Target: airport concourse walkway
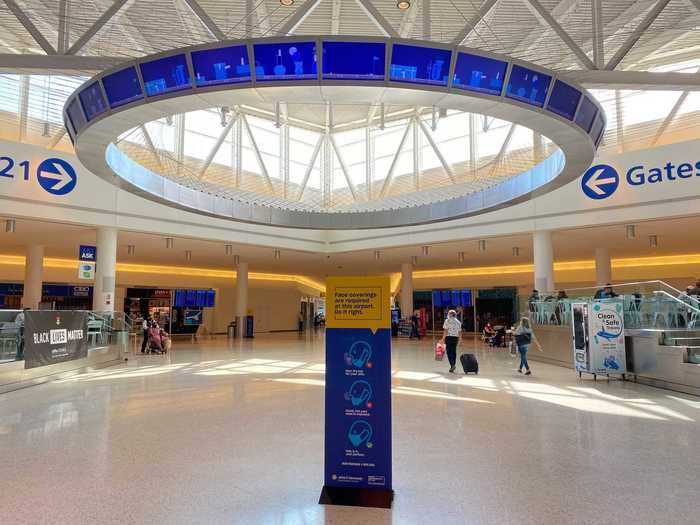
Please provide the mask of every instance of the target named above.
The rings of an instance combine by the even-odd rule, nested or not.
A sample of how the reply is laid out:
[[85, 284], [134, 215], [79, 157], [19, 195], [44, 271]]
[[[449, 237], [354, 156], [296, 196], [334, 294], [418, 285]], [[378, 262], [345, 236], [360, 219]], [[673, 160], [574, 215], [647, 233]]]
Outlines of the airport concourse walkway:
[[447, 362], [434, 362], [431, 341], [397, 341], [393, 350], [394, 472], [395, 504], [392, 510], [318, 506], [323, 475], [323, 336], [284, 334], [257, 337], [254, 341], [230, 343], [222, 339], [203, 340], [194, 345], [179, 343], [168, 357], [138, 357], [127, 364], [0, 396], [0, 523], [5, 524], [295, 524], [628, 524], [698, 524], [698, 474], [700, 470], [700, 399], [631, 383], [579, 381], [572, 370], [532, 362], [533, 376], [517, 375], [515, 360], [504, 351], [489, 351], [474, 339], [464, 344], [478, 352], [482, 372], [477, 376], [449, 375]]

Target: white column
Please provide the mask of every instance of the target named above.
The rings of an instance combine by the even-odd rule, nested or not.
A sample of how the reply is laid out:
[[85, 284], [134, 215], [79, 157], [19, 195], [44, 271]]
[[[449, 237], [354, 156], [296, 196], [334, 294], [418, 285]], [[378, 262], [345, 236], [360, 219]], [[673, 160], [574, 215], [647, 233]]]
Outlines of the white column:
[[534, 287], [540, 292], [549, 292], [554, 291], [555, 287], [554, 281], [553, 252], [551, 236], [551, 232], [547, 231], [533, 232], [533, 246], [535, 274]]
[[44, 246], [38, 245], [31, 245], [28, 248], [25, 260], [25, 274], [22, 304], [23, 308], [38, 309], [42, 296]]
[[409, 263], [403, 263], [401, 267], [401, 273], [402, 273], [400, 286], [401, 290], [400, 306], [402, 318], [407, 319], [413, 314], [413, 294], [412, 271], [412, 265]]
[[94, 288], [93, 293], [93, 310], [99, 312], [113, 312], [115, 303], [116, 262], [117, 252], [117, 237], [118, 233], [116, 228], [105, 227], [97, 229], [97, 256]]
[[608, 248], [595, 248], [595, 255], [596, 285], [604, 285], [612, 281], [611, 260], [609, 250]]
[[238, 337], [242, 337], [244, 335], [245, 323], [245, 318], [247, 314], [248, 298], [248, 263], [244, 262], [240, 262], [237, 269], [236, 278], [236, 318], [238, 329]]

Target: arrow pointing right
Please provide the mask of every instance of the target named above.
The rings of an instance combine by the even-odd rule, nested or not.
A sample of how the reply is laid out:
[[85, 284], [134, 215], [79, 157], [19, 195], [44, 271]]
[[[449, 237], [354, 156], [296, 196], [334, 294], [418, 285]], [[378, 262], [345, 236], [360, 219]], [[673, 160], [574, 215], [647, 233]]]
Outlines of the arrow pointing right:
[[60, 190], [72, 181], [72, 178], [70, 174], [66, 172], [64, 168], [59, 164], [54, 164], [54, 166], [58, 171], [58, 173], [53, 173], [44, 171], [41, 175], [45, 178], [57, 180], [58, 182], [53, 185], [51, 189], [55, 191]]

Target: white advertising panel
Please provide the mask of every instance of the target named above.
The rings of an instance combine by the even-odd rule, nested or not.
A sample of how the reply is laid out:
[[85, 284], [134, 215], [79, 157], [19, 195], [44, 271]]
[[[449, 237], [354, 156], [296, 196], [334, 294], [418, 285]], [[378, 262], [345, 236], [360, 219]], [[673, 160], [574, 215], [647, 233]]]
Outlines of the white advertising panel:
[[590, 368], [589, 372], [596, 374], [624, 374], [627, 368], [626, 363], [624, 331], [624, 319], [623, 300], [613, 300], [608, 299], [590, 302], [588, 306], [588, 337]]

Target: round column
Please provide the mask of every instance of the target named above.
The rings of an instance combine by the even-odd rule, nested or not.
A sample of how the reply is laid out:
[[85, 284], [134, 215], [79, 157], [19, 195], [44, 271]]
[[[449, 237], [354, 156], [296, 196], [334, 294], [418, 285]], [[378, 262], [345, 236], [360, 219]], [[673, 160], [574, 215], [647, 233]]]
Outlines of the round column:
[[400, 305], [402, 318], [407, 319], [413, 314], [413, 294], [412, 271], [412, 265], [409, 263], [403, 263], [401, 267], [401, 285], [400, 283], [401, 292]]
[[38, 245], [31, 245], [28, 248], [25, 260], [25, 273], [22, 306], [25, 308], [38, 309], [42, 298], [43, 272], [44, 246]]
[[116, 271], [117, 243], [117, 236], [118, 232], [116, 228], [105, 227], [97, 229], [97, 256], [95, 278], [95, 283], [93, 293], [93, 310], [97, 312], [114, 312], [114, 306]]
[[534, 287], [540, 292], [553, 292], [555, 289], [554, 279], [553, 252], [551, 236], [551, 232], [547, 231], [533, 232], [534, 274], [535, 274]]
[[237, 269], [236, 278], [236, 319], [238, 330], [238, 337], [242, 338], [244, 334], [245, 324], [245, 319], [247, 314], [248, 300], [248, 263], [240, 262]]
[[609, 250], [608, 248], [595, 248], [595, 260], [596, 282], [597, 285], [601, 286], [611, 282], [612, 280], [611, 260]]

